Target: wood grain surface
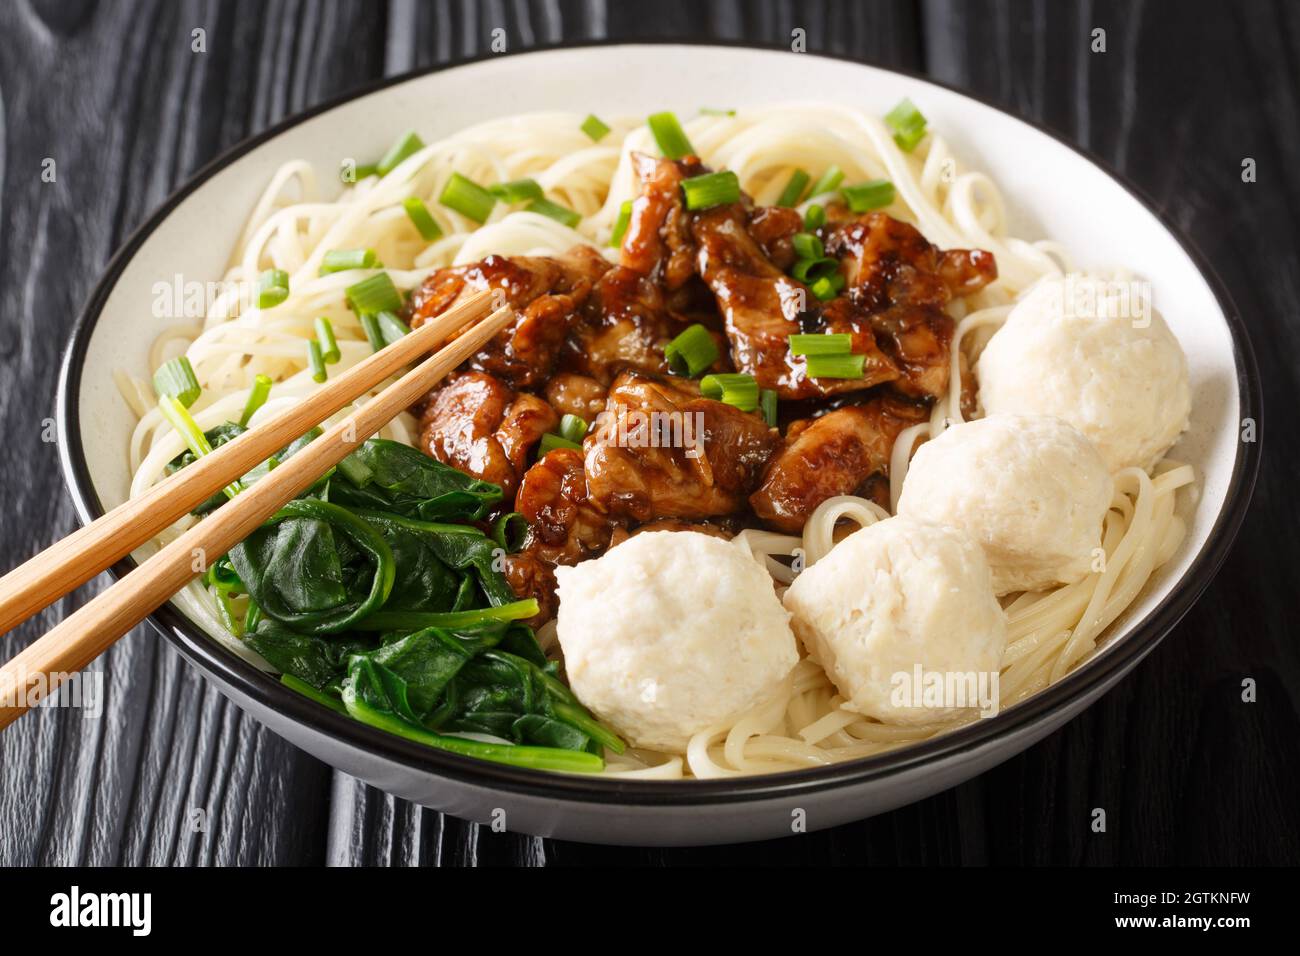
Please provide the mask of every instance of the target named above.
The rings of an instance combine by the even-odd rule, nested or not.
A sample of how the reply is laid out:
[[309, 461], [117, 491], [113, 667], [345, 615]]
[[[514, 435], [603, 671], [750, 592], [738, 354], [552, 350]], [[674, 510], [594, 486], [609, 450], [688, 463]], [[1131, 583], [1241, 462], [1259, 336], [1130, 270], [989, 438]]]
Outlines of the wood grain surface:
[[[483, 52], [499, 26], [512, 50], [587, 38], [716, 37], [777, 45], [802, 27], [809, 48], [925, 72], [1042, 124], [1095, 153], [1135, 181], [1213, 262], [1251, 329], [1265, 383], [1264, 463], [1250, 516], [1222, 573], [1173, 634], [1110, 694], [1049, 739], [973, 781], [907, 808], [835, 830], [749, 846], [667, 850], [604, 848], [498, 833], [406, 803], [330, 770], [239, 712], [143, 626], [100, 659], [106, 702], [99, 720], [65, 708], [41, 709], [0, 735], [0, 864], [268, 864], [521, 865], [739, 863], [772, 864], [1045, 864], [1294, 863], [1300, 860], [1300, 633], [1300, 521], [1292, 494], [1300, 464], [1300, 424], [1290, 409], [1300, 391], [1300, 177], [1300, 4], [1105, 0], [858, 0], [487, 0], [291, 2], [15, 0], [0, 4], [0, 467], [0, 572], [10, 569], [76, 526], [59, 468], [52, 418], [59, 359], [68, 330], [111, 254], [164, 198], [207, 160], [269, 124], [376, 78]], [[105, 584], [100, 579], [0, 641], [6, 658], [82, 604]], [[207, 53], [191, 53], [191, 30], [205, 29]], [[1098, 806], [1108, 813], [1105, 834], [1088, 827]], [[1259, 686], [1256, 703], [1240, 700], [1246, 677]], [[1096, 28], [1106, 30], [1106, 52], [1089, 50]], [[1256, 160], [1257, 182], [1242, 182], [1245, 158]]]

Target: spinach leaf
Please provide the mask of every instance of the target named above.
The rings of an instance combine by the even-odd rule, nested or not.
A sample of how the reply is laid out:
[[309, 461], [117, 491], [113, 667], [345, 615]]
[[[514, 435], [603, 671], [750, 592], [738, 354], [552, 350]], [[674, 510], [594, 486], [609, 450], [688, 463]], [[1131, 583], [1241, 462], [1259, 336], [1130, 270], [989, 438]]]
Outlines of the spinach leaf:
[[374, 642], [360, 636], [344, 638], [298, 633], [270, 618], [262, 617], [254, 630], [244, 635], [244, 641], [281, 673], [291, 675], [320, 690], [341, 681], [346, 673], [346, 664], [350, 656], [369, 650]]
[[287, 503], [268, 522], [229, 552], [230, 562], [262, 614], [302, 633], [338, 633], [383, 605], [394, 587], [395, 570], [392, 552], [381, 534], [362, 519], [338, 505], [312, 499], [298, 499]]
[[[396, 513], [402, 516], [428, 521], [444, 519], [478, 520], [503, 496], [499, 486], [474, 478], [434, 459], [409, 446], [390, 440], [373, 438], [366, 441], [350, 456], [351, 464], [363, 467], [341, 469], [332, 483], [328, 494], [331, 501], [351, 507]], [[360, 484], [347, 476], [355, 471], [366, 475]]]
[[[245, 487], [254, 483], [279, 464], [298, 452], [323, 432], [317, 426], [248, 472], [241, 480]], [[233, 422], [225, 422], [206, 432], [205, 436], [214, 450], [246, 432], [247, 428]], [[203, 516], [213, 511], [229, 500], [222, 490], [195, 508], [191, 513], [197, 516]], [[193, 463], [197, 459], [191, 450], [187, 450], [169, 462], [164, 470], [170, 474]], [[332, 470], [313, 485], [313, 489], [317, 488], [333, 474]]]

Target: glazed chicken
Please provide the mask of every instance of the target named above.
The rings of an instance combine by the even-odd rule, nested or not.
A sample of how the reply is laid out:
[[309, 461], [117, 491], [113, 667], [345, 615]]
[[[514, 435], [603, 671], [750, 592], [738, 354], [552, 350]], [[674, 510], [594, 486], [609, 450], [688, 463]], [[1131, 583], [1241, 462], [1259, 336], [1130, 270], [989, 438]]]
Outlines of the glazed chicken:
[[593, 503], [607, 513], [641, 522], [665, 517], [696, 519], [729, 514], [741, 509], [780, 437], [757, 415], [699, 396], [698, 386], [690, 380], [664, 378], [629, 370], [618, 377], [610, 389], [605, 414], [585, 443], [585, 467], [588, 492]]
[[[558, 257], [490, 256], [480, 262], [435, 271], [412, 296], [406, 311], [412, 326], [428, 322], [473, 289], [497, 289], [516, 313], [515, 321], [426, 401], [421, 414], [421, 442], [438, 459], [503, 488], [502, 511], [517, 510], [530, 524], [523, 549], [506, 557], [505, 574], [517, 594], [539, 599], [538, 625], [555, 613], [555, 568], [594, 557], [638, 532], [690, 529], [728, 537], [755, 523], [797, 534], [822, 501], [852, 493], [887, 502], [889, 462], [898, 433], [929, 418], [931, 403], [947, 391], [954, 323], [945, 308], [956, 298], [977, 292], [997, 277], [993, 255], [979, 250], [938, 250], [915, 227], [878, 212], [859, 215], [833, 203], [817, 236], [845, 282], [843, 292], [823, 302], [790, 273], [798, 258], [792, 239], [804, 229], [801, 215], [790, 208], [756, 207], [749, 197], [703, 210], [686, 209], [681, 181], [708, 172], [694, 156], [674, 161], [634, 154], [632, 167], [640, 185], [615, 265], [585, 245]], [[762, 416], [703, 396], [697, 378], [672, 374], [664, 350], [693, 323], [703, 325], [718, 347], [712, 373], [744, 372], [778, 395], [781, 431]], [[795, 334], [845, 333], [864, 364], [861, 378], [809, 378], [805, 358], [791, 355], [789, 337]], [[556, 431], [563, 415], [577, 416], [589, 425], [582, 449], [558, 448], [531, 464], [543, 434]]]
[[486, 373], [470, 371], [458, 374], [434, 393], [421, 419], [421, 445], [435, 458], [470, 475], [500, 485], [507, 496], [513, 495], [528, 464], [530, 454], [543, 435], [558, 426], [559, 416], [549, 403], [526, 392], [516, 393], [501, 381]]
[[405, 310], [408, 323], [413, 329], [448, 310], [463, 297], [487, 289], [496, 290], [517, 314], [515, 320], [469, 361], [470, 368], [494, 374], [516, 389], [542, 387], [553, 372], [571, 326], [597, 280], [609, 267], [607, 262], [591, 247], [579, 246], [559, 258], [490, 256], [475, 264], [436, 270], [413, 294]]
[[904, 428], [927, 420], [929, 413], [925, 407], [889, 396], [881, 396], [865, 403], [838, 408], [816, 419], [796, 421], [789, 427], [783, 447], [771, 458], [758, 489], [748, 499], [755, 514], [767, 525], [789, 533], [797, 533], [820, 503], [838, 495], [863, 494], [870, 479], [877, 476], [887, 478], [891, 453], [896, 436]]

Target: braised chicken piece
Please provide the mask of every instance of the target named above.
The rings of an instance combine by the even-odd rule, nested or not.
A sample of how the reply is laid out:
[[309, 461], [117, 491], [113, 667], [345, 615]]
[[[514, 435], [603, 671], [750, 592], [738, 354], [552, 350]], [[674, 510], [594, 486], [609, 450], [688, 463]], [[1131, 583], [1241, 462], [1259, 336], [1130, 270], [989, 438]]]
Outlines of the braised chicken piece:
[[664, 531], [691, 531], [729, 540], [739, 532], [739, 526], [736, 521], [725, 518], [715, 522], [692, 522], [671, 518], [666, 518], [640, 525], [630, 530], [621, 527], [616, 528], [610, 542], [611, 548], [641, 533]]
[[[878, 347], [867, 316], [843, 297], [821, 305], [802, 283], [787, 275], [769, 259], [762, 245], [750, 231], [753, 223], [740, 202], [698, 213], [693, 228], [699, 242], [698, 269], [713, 292], [725, 321], [735, 369], [755, 376], [761, 387], [775, 389], [782, 399], [802, 399], [860, 390], [896, 379], [900, 372]], [[844, 332], [852, 336], [851, 351], [866, 356], [862, 379], [808, 379], [804, 358], [790, 355], [788, 338], [794, 333]], [[760, 224], [771, 248], [781, 249], [767, 215]]]
[[593, 422], [605, 406], [607, 393], [606, 387], [596, 380], [590, 377], [570, 372], [562, 372], [557, 374], [547, 383], [544, 394], [548, 403], [561, 415], [570, 414], [578, 416], [589, 423]]
[[548, 403], [529, 393], [517, 393], [493, 376], [480, 372], [462, 372], [432, 395], [421, 417], [421, 445], [435, 458], [470, 475], [500, 485], [506, 498], [512, 497], [527, 466], [531, 450], [544, 434], [558, 426], [559, 417]]
[[529, 623], [541, 623], [553, 617], [556, 604], [553, 567], [560, 564], [570, 565], [603, 552], [610, 544], [611, 536], [620, 523], [604, 514], [589, 502], [581, 452], [571, 449], [556, 449], [544, 456], [525, 473], [515, 500], [515, 509], [527, 519], [530, 528], [522, 550], [505, 558], [504, 575], [519, 598], [537, 597], [542, 612]]
[[730, 514], [744, 507], [745, 499], [755, 485], [769, 456], [779, 443], [779, 432], [767, 426], [760, 416], [700, 396], [695, 382], [630, 371], [621, 374], [611, 386], [605, 413], [584, 443], [587, 488], [591, 501], [608, 514], [643, 522], [661, 518], [698, 519]]
[[463, 297], [487, 289], [498, 290], [518, 317], [469, 361], [469, 367], [496, 375], [515, 388], [533, 388], [545, 383], [554, 369], [570, 326], [596, 281], [610, 266], [592, 247], [579, 246], [560, 257], [506, 256], [492, 255], [476, 263], [437, 270], [414, 292], [406, 308], [407, 323], [416, 328], [447, 310]]
[[891, 306], [924, 305], [943, 307], [954, 298], [976, 293], [998, 277], [993, 254], [982, 250], [937, 249], [912, 225], [877, 211], [854, 219], [834, 221], [836, 217], [846, 215], [844, 207], [833, 207], [828, 212], [833, 221], [820, 231], [827, 255], [842, 259], [850, 296], [857, 304], [871, 312], [883, 311]]
[[648, 276], [620, 266], [609, 270], [596, 283], [580, 315], [573, 325], [564, 348], [563, 368], [574, 371], [607, 385], [625, 368], [654, 372], [667, 372], [668, 368], [664, 355], [665, 346], [685, 327], [670, 316], [661, 288]]
[[927, 420], [929, 413], [925, 407], [890, 396], [880, 396], [860, 405], [845, 406], [814, 419], [791, 424], [783, 448], [771, 458], [758, 489], [748, 499], [756, 515], [771, 527], [789, 533], [798, 533], [817, 506], [834, 496], [864, 493], [872, 477], [887, 477], [892, 448], [901, 429]]
[[630, 219], [620, 248], [620, 265], [632, 272], [651, 278], [669, 292], [677, 290], [694, 277], [695, 243], [690, 227], [690, 216], [685, 208], [680, 184], [682, 180], [708, 172], [694, 156], [678, 161], [657, 158], [640, 152], [631, 155], [633, 170], [640, 184], [640, 194], [633, 202]]

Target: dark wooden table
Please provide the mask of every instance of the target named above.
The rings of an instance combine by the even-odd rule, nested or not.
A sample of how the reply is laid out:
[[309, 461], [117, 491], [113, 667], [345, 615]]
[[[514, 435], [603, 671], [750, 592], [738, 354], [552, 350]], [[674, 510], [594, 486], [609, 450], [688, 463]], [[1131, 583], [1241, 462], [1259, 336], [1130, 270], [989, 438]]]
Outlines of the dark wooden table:
[[[466, 0], [423, 3], [10, 0], [0, 6], [0, 566], [5, 571], [75, 527], [48, 428], [65, 334], [110, 255], [163, 198], [210, 158], [277, 120], [378, 77], [476, 54], [502, 26], [511, 50], [584, 38], [713, 37], [786, 44], [794, 27], [806, 29], [808, 47], [925, 72], [1046, 125], [1104, 158], [1144, 188], [1216, 264], [1252, 330], [1265, 382], [1264, 465], [1250, 516], [1221, 575], [1176, 631], [1119, 687], [1056, 735], [976, 780], [908, 808], [840, 829], [760, 845], [692, 850], [610, 849], [496, 833], [387, 796], [319, 764], [238, 711], [143, 626], [104, 656], [107, 709], [97, 721], [60, 708], [35, 712], [0, 736], [0, 864], [538, 864], [706, 862], [1032, 864], [1294, 863], [1299, 861], [1300, 745], [1300, 523], [1294, 493], [1300, 457], [1300, 315], [1300, 175], [1300, 5], [1291, 3], [1051, 2], [696, 0]], [[5, 657], [84, 601], [103, 579], [0, 641]], [[1090, 832], [1091, 810], [1107, 809], [1107, 833]], [[1258, 701], [1242, 703], [1241, 681], [1257, 681]], [[1093, 29], [1106, 30], [1106, 52], [1090, 52]], [[1257, 182], [1241, 181], [1246, 157], [1257, 160]], [[206, 54], [190, 51], [196, 28], [206, 30]]]

